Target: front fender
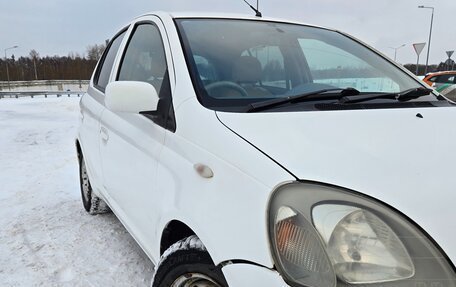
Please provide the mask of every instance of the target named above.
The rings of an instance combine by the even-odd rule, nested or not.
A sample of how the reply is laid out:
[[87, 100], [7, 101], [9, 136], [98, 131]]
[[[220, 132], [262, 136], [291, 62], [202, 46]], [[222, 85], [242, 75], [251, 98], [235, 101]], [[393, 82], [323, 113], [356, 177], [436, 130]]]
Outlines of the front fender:
[[[158, 260], [160, 247], [159, 243], [163, 230], [171, 220], [180, 220], [190, 227], [206, 246], [215, 264], [235, 258], [254, 262], [271, 268], [273, 263], [269, 246], [267, 226], [267, 211], [270, 194], [279, 183], [296, 179], [286, 171], [250, 144], [235, 134], [218, 121], [214, 111], [204, 110], [195, 111], [200, 105], [189, 100], [186, 105], [181, 106], [176, 113], [178, 128], [176, 133], [168, 132], [165, 138], [165, 144], [161, 152], [158, 168], [158, 188], [161, 192], [161, 216], [158, 222], [157, 241], [153, 256]], [[195, 171], [194, 165], [199, 163], [208, 166], [215, 175], [211, 178], [204, 178]]]

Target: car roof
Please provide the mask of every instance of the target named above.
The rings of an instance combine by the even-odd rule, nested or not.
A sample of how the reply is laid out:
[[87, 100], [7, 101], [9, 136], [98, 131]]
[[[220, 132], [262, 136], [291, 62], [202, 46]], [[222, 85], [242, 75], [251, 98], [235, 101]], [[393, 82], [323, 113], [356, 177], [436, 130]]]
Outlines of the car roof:
[[170, 17], [174, 19], [204, 18], [215, 19], [232, 19], [249, 20], [253, 20], [269, 22], [274, 22], [294, 24], [302, 25], [325, 29], [334, 31], [336, 30], [327, 27], [315, 25], [311, 24], [288, 19], [275, 18], [271, 17], [257, 17], [252, 14], [243, 14], [225, 13], [203, 12], [172, 12], [156, 11], [146, 13], [137, 18], [149, 15], [155, 15], [159, 17]]
[[426, 78], [435, 76], [439, 75], [452, 74], [456, 74], [456, 71], [440, 71], [438, 72], [434, 72], [426, 74]]

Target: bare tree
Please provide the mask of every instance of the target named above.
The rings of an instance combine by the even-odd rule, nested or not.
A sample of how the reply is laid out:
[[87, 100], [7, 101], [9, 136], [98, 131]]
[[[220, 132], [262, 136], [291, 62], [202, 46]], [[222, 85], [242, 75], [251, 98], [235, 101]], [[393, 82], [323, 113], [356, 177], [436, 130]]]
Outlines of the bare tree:
[[68, 58], [72, 59], [73, 60], [82, 58], [80, 54], [76, 52], [71, 52], [68, 54]]
[[87, 48], [87, 59], [89, 60], [98, 61], [101, 57], [106, 47], [106, 44], [99, 44], [101, 45], [96, 44], [94, 45], [89, 45]]

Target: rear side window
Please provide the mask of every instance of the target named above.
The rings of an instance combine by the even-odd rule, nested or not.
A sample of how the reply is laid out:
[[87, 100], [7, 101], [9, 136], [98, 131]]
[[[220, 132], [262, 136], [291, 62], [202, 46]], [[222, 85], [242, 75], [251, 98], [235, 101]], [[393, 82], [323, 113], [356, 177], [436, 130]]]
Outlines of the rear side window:
[[453, 75], [449, 75], [450, 74], [446, 75], [442, 75], [438, 76], [437, 80], [435, 81], [438, 83], [454, 83], [455, 76]]
[[121, 43], [125, 35], [126, 31], [124, 31], [118, 35], [112, 40], [108, 46], [107, 50], [105, 51], [101, 60], [101, 65], [98, 67], [95, 78], [94, 83], [97, 88], [103, 92], [104, 92], [109, 80], [110, 75], [114, 61]]

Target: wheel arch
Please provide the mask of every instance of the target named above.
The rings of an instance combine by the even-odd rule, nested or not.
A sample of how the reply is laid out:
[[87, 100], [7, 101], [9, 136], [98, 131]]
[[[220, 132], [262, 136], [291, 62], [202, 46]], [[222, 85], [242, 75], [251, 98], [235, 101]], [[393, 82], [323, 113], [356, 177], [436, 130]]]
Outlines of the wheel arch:
[[160, 256], [172, 245], [180, 240], [193, 235], [197, 235], [188, 225], [178, 220], [171, 220], [166, 226], [163, 230], [160, 242]]
[[83, 153], [82, 154], [82, 149], [78, 138], [77, 140], [76, 138], [75, 143], [77, 154], [78, 159], [79, 161], [82, 157]]

